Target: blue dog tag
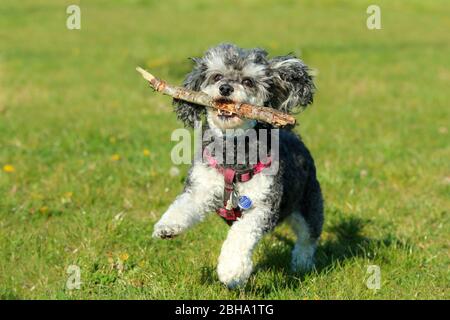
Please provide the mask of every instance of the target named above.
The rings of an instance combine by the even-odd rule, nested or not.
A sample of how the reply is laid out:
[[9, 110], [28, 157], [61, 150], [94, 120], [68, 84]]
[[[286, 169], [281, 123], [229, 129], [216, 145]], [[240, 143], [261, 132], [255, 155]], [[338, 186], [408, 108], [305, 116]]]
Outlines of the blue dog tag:
[[250, 198], [246, 196], [242, 196], [238, 198], [240, 199], [239, 200], [238, 205], [241, 210], [247, 210], [252, 207], [252, 202]]

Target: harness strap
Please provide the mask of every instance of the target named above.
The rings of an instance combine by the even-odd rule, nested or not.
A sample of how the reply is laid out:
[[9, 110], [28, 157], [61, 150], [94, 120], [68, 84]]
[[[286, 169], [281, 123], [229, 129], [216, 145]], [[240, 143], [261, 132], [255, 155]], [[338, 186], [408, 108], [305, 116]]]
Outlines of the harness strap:
[[259, 162], [249, 169], [242, 171], [237, 171], [231, 168], [227, 168], [219, 165], [217, 161], [214, 157], [210, 155], [206, 148], [203, 153], [204, 157], [207, 159], [209, 166], [216, 169], [220, 173], [224, 176], [224, 198], [223, 207], [216, 210], [217, 214], [220, 216], [230, 225], [240, 217], [242, 216], [242, 211], [239, 207], [227, 209], [227, 205], [234, 190], [234, 181], [245, 182], [251, 180], [254, 175], [259, 173], [271, 165], [271, 158], [268, 159], [267, 163]]
[[252, 179], [253, 176], [261, 172], [266, 168], [270, 167], [271, 163], [271, 158], [269, 157], [266, 163], [260, 161], [251, 168], [245, 170], [239, 171], [230, 168], [226, 168], [218, 164], [218, 161], [209, 153], [206, 148], [203, 153], [204, 157], [207, 161], [210, 167], [214, 168], [225, 177], [225, 169], [232, 169], [235, 173], [235, 177], [236, 181], [241, 182], [246, 182]]

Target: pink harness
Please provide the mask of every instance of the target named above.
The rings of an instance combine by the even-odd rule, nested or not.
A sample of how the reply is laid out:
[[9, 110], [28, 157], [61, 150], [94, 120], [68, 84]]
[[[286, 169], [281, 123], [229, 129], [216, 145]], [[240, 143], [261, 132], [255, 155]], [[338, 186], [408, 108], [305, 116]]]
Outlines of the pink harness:
[[209, 166], [216, 169], [220, 173], [224, 176], [224, 206], [216, 210], [217, 214], [223, 218], [230, 225], [240, 217], [242, 216], [242, 210], [238, 207], [227, 209], [227, 205], [231, 195], [234, 191], [234, 182], [246, 182], [251, 180], [254, 175], [259, 173], [271, 165], [271, 159], [269, 156], [267, 163], [263, 163], [260, 161], [251, 168], [242, 171], [238, 171], [234, 169], [224, 167], [218, 164], [217, 160], [205, 149], [203, 153], [208, 162]]

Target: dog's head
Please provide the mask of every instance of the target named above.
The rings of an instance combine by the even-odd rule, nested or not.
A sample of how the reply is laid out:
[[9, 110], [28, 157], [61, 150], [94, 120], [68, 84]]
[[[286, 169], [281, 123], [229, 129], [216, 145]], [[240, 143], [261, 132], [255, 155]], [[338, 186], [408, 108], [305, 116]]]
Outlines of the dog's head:
[[[222, 44], [208, 50], [202, 58], [193, 58], [195, 65], [193, 69], [187, 76], [184, 82], [184, 87], [196, 91], [201, 91], [218, 100], [229, 100], [274, 108], [288, 113], [298, 106], [307, 107], [313, 100], [314, 86], [312, 78], [308, 73], [308, 67], [300, 60], [293, 55], [281, 56], [268, 59], [266, 50], [260, 49], [243, 49], [231, 44]], [[207, 113], [209, 125], [223, 130], [228, 129], [251, 127], [253, 121], [240, 118], [234, 115], [226, 115], [216, 110], [208, 109]], [[199, 120], [201, 115], [207, 112], [205, 107], [178, 100], [174, 100], [175, 109], [179, 119], [183, 121], [187, 126], [193, 126], [195, 120]]]

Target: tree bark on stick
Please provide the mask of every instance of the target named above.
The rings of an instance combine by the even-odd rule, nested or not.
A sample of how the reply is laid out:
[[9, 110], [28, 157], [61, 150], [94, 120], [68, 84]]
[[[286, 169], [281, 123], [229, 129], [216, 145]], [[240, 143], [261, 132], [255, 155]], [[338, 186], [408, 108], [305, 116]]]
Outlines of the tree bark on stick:
[[257, 106], [244, 103], [238, 103], [230, 101], [225, 101], [215, 100], [205, 93], [189, 90], [182, 87], [174, 86], [170, 85], [164, 81], [157, 78], [145, 70], [137, 66], [136, 70], [148, 81], [152, 88], [161, 93], [171, 96], [176, 99], [182, 100], [193, 103], [235, 114], [240, 117], [265, 122], [273, 125], [279, 127], [296, 124], [296, 120], [293, 116], [268, 107]]

